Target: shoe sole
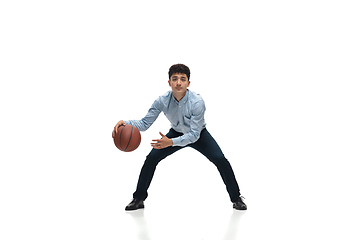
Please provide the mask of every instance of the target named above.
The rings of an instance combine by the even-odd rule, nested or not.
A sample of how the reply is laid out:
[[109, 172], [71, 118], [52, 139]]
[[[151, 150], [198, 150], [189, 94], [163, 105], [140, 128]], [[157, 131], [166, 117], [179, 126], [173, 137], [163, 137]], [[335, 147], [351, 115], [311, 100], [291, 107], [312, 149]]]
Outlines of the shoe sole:
[[237, 210], [247, 210], [247, 206], [243, 208], [236, 208], [234, 204], [233, 207], [233, 208]]
[[248, 209], [246, 208], [242, 208], [240, 209], [233, 207], [235, 210], [243, 210], [243, 211]]
[[140, 209], [144, 209], [144, 205], [140, 205], [136, 208], [125, 208], [126, 211], [132, 211]]

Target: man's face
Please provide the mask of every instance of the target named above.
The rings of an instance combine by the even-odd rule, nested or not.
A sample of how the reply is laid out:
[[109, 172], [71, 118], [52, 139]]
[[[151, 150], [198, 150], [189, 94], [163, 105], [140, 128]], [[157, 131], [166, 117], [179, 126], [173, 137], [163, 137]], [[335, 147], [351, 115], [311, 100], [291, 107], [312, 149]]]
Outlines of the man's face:
[[190, 82], [188, 79], [186, 74], [182, 73], [175, 73], [170, 77], [169, 84], [169, 85], [172, 89], [173, 93], [181, 95], [186, 93], [187, 89], [188, 86], [189, 88]]

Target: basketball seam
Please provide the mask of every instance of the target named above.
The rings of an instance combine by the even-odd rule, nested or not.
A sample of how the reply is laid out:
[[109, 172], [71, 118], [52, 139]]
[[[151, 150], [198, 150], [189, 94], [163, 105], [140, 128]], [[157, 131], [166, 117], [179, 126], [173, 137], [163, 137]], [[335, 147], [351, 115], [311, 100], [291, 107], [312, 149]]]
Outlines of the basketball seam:
[[133, 132], [133, 127], [132, 125], [131, 133], [128, 143], [124, 151], [126, 151], [131, 141], [132, 136]]
[[141, 139], [140, 137], [137, 143], [133, 149], [132, 149], [128, 151], [132, 151], [136, 149], [140, 144]]
[[136, 147], [131, 148], [133, 149], [128, 149], [129, 152], [131, 152], [138, 148], [140, 144], [141, 139], [141, 135], [140, 137], [135, 146]]
[[126, 151], [122, 148], [121, 141], [122, 132], [124, 128], [124, 126], [121, 130], [120, 135], [120, 140], [119, 138], [120, 142], [119, 140], [119, 145], [122, 151]]

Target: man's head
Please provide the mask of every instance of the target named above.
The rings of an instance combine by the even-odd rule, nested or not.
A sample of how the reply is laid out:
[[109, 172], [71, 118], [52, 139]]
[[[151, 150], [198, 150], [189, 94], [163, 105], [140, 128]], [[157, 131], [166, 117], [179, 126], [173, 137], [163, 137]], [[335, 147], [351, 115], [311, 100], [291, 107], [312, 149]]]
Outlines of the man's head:
[[190, 79], [190, 70], [186, 65], [182, 64], [174, 64], [176, 65], [172, 65], [169, 70], [168, 75], [169, 73], [169, 81], [171, 77], [174, 73], [181, 73], [186, 74], [186, 75], [189, 81]]
[[186, 66], [182, 64], [178, 64], [171, 66], [169, 70], [169, 85], [172, 89], [174, 97], [179, 101], [181, 98], [185, 96], [187, 90], [187, 86], [188, 88], [190, 84], [189, 77], [190, 79], [190, 69]]

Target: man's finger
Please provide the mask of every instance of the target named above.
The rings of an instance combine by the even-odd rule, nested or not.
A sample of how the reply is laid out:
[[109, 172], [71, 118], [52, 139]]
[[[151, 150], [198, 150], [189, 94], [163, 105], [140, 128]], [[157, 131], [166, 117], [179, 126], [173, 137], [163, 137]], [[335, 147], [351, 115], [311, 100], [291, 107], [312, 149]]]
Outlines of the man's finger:
[[165, 135], [160, 132], [158, 133], [163, 137], [165, 137]]
[[160, 147], [161, 149], [160, 144], [156, 143], [151, 143], [151, 146], [156, 149], [160, 149]]
[[123, 121], [119, 121], [115, 126], [115, 133], [117, 133], [119, 127], [123, 125], [125, 126], [125, 123]]

